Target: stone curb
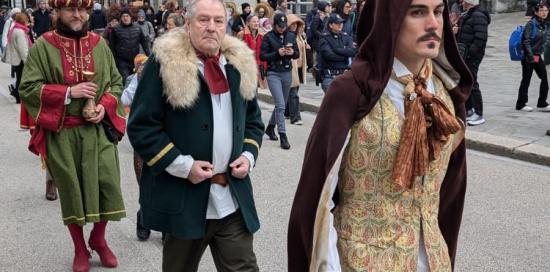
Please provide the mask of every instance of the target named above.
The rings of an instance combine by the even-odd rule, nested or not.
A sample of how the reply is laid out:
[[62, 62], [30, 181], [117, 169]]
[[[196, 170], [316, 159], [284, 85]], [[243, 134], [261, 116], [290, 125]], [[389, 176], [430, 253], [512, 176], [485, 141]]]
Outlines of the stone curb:
[[[496, 155], [547, 166], [550, 166], [550, 148], [540, 145], [525, 141], [522, 141], [500, 136], [493, 135], [488, 133], [467, 130], [466, 135], [466, 145], [468, 149], [470, 149]], [[314, 113], [318, 113], [319, 106], [304, 102], [300, 102], [300, 106], [302, 110]], [[272, 96], [267, 93], [259, 91], [257, 95], [259, 100], [270, 104], [274, 104]]]

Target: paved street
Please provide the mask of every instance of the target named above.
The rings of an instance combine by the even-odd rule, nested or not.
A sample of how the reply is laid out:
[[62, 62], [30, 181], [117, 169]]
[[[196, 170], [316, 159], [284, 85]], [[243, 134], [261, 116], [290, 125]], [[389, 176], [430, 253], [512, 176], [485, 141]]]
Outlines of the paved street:
[[[548, 179], [550, 168], [525, 163], [475, 152], [469, 152], [469, 184], [458, 257], [457, 271], [550, 271], [546, 256], [550, 250], [550, 217], [547, 210], [550, 204]], [[72, 263], [72, 244], [66, 229], [61, 223], [59, 202], [44, 201], [44, 172], [40, 170], [38, 158], [26, 151], [28, 132], [18, 130], [17, 119], [18, 109], [7, 96], [4, 88], [6, 80], [5, 66], [0, 68], [0, 114], [5, 122], [0, 122], [0, 149], [3, 155], [0, 170], [2, 174], [0, 196], [3, 208], [0, 212], [0, 244], [3, 249], [0, 253], [0, 271], [69, 271]], [[292, 146], [291, 151], [283, 151], [276, 143], [265, 140], [257, 166], [252, 174], [256, 200], [263, 228], [256, 235], [255, 246], [261, 271], [286, 271], [286, 231], [290, 206], [300, 170], [303, 151], [314, 116], [306, 113], [304, 117], [305, 126], [289, 126], [289, 135]], [[125, 138], [119, 146], [119, 150], [122, 173], [122, 187], [129, 217], [119, 222], [109, 224], [109, 242], [119, 259], [120, 266], [114, 270], [101, 269], [97, 255], [93, 255], [93, 271], [160, 271], [161, 259], [161, 248], [160, 235], [155, 232], [149, 242], [138, 242], [135, 236], [135, 215], [138, 195], [132, 167], [132, 149]], [[208, 252], [199, 271], [216, 271]], [[265, 120], [271, 105], [263, 104]]]
[[[549, 182], [550, 168], [469, 150], [468, 155], [468, 189], [457, 260], [456, 271], [472, 272], [499, 271], [550, 271], [548, 256], [550, 249], [550, 186]], [[59, 201], [49, 202], [44, 199], [44, 175], [38, 158], [27, 151], [29, 132], [20, 130], [18, 124], [19, 107], [5, 89], [10, 80], [8, 66], [0, 63], [0, 124], [0, 176], [2, 207], [0, 211], [0, 271], [70, 271], [73, 253], [72, 241], [61, 221]], [[288, 134], [292, 147], [290, 151], [281, 150], [277, 143], [265, 139], [257, 164], [252, 174], [256, 202], [262, 226], [255, 238], [255, 249], [261, 271], [286, 271], [286, 232], [290, 207], [300, 172], [305, 144], [315, 117], [312, 113], [303, 113], [304, 126], [288, 125]], [[506, 47], [508, 34], [523, 18], [517, 13], [510, 15], [495, 15], [491, 28], [491, 39], [487, 57], [481, 68], [481, 87], [485, 96], [487, 125], [471, 129], [496, 136], [504, 136], [520, 141], [526, 140], [550, 148], [550, 138], [542, 135], [549, 126], [550, 113], [518, 113], [513, 108], [520, 77], [520, 65], [507, 60]], [[108, 225], [108, 240], [120, 263], [118, 269], [102, 269], [95, 253], [92, 260], [92, 271], [161, 271], [161, 247], [160, 234], [154, 233], [149, 242], [138, 242], [135, 236], [135, 216], [138, 206], [138, 190], [133, 171], [131, 146], [126, 138], [118, 145], [122, 175], [122, 186], [128, 217]], [[304, 100], [320, 99], [322, 94], [307, 86], [302, 93]], [[208, 251], [199, 271], [216, 271]], [[536, 101], [537, 80], [533, 80], [529, 101]], [[268, 119], [272, 105], [262, 103], [264, 121]]]

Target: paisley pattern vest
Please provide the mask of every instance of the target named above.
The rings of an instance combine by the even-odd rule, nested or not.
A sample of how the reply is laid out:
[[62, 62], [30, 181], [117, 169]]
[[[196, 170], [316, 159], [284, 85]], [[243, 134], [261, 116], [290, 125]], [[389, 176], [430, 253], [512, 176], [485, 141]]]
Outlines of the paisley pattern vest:
[[[430, 163], [427, 175], [423, 177], [417, 177], [411, 189], [400, 187], [391, 179], [391, 175], [398, 149], [403, 118], [397, 108], [387, 94], [383, 94], [377, 105], [361, 120], [355, 123], [351, 131], [351, 138], [343, 156], [339, 177], [340, 202], [334, 213], [335, 225], [338, 235], [338, 250], [343, 271], [416, 271], [420, 236], [422, 231], [431, 272], [444, 271], [452, 271], [447, 246], [438, 226], [439, 190], [446, 173], [452, 149], [452, 142], [459, 139], [454, 134], [443, 148], [439, 158]], [[440, 80], [434, 74], [432, 77], [437, 95], [445, 102], [453, 114], [455, 113], [451, 98]]]

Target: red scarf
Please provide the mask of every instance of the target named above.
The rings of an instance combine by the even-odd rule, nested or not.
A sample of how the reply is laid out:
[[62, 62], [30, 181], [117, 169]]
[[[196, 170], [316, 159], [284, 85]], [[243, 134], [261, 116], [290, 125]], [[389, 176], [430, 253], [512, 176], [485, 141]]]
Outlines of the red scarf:
[[197, 53], [198, 58], [201, 59], [204, 65], [204, 77], [211, 93], [216, 95], [224, 93], [229, 90], [229, 84], [224, 74], [219, 65], [219, 60], [220, 54], [216, 55], [217, 56], [208, 57], [200, 53]]
[[15, 22], [14, 20], [14, 27], [9, 30], [8, 35], [8, 42], [11, 43], [12, 41], [12, 36], [14, 29], [22, 29], [25, 34], [26, 39], [27, 37], [27, 41], [30, 48], [32, 45], [31, 38], [30, 40], [29, 33], [29, 28], [18, 22]]

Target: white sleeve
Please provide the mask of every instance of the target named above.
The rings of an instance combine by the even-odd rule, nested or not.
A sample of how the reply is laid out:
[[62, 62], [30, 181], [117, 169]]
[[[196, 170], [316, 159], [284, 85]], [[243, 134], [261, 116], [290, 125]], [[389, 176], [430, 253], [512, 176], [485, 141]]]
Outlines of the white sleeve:
[[251, 173], [255, 165], [255, 161], [254, 157], [252, 153], [248, 151], [245, 151], [241, 154], [244, 156], [249, 160], [249, 165], [250, 163], [249, 169], [249, 173]]
[[69, 105], [71, 102], [71, 97], [69, 95], [69, 86], [66, 91], [65, 99], [64, 104], [65, 105]]
[[188, 178], [191, 169], [194, 162], [194, 159], [189, 155], [179, 155], [165, 170], [170, 174], [177, 177], [184, 178]]
[[130, 106], [133, 100], [138, 84], [138, 80], [137, 75], [134, 74], [134, 75], [131, 80], [127, 87], [123, 90], [123, 93], [121, 99], [124, 106]]

